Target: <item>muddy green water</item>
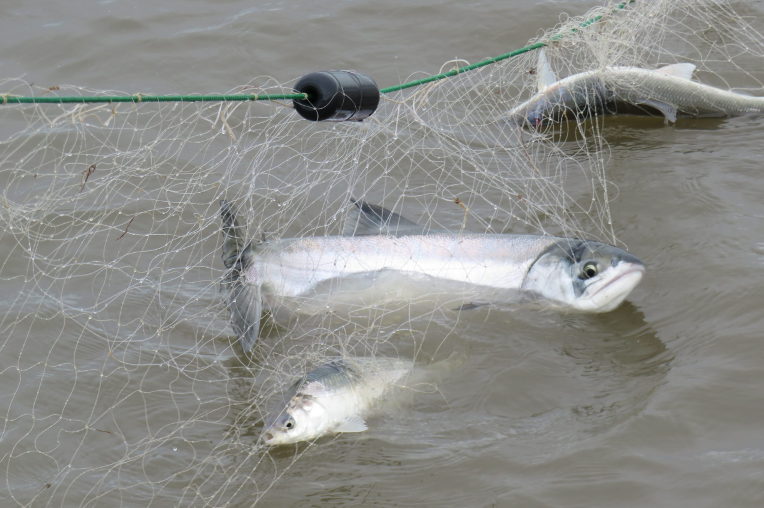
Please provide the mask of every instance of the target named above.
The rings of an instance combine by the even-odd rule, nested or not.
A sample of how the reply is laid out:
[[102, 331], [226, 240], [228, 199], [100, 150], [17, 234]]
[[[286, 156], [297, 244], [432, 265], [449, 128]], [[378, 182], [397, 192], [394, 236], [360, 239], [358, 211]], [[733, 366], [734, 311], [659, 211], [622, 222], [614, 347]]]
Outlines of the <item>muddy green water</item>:
[[[644, 281], [621, 308], [602, 316], [564, 315], [520, 308], [478, 308], [460, 317], [426, 315], [427, 354], [435, 354], [440, 335], [470, 353], [467, 361], [438, 384], [438, 392], [422, 394], [393, 413], [376, 417], [369, 432], [325, 440], [311, 447], [275, 451], [264, 457], [250, 457], [241, 446], [203, 458], [224, 439], [216, 422], [228, 420], [235, 426], [237, 408], [219, 402], [248, 386], [231, 360], [227, 369], [207, 369], [185, 354], [172, 358], [136, 357], [136, 365], [156, 364], [140, 375], [120, 376], [81, 333], [76, 320], [66, 320], [46, 298], [16, 298], [29, 262], [6, 236], [0, 249], [4, 300], [24, 304], [4, 305], [0, 331], [0, 503], [4, 506], [249, 506], [259, 495], [262, 506], [586, 506], [757, 507], [764, 503], [764, 199], [762, 118], [684, 121], [668, 127], [659, 119], [629, 118], [606, 120], [603, 133], [609, 145], [608, 175], [619, 191], [611, 206], [616, 235], [649, 266]], [[92, 88], [161, 93], [224, 91], [263, 73], [286, 80], [317, 69], [348, 68], [369, 72], [383, 86], [398, 83], [416, 72], [437, 73], [442, 62], [458, 56], [474, 61], [515, 48], [558, 19], [559, 13], [582, 14], [593, 4], [581, 1], [520, 2], [299, 1], [147, 2], [73, 0], [66, 2], [6, 2], [0, 8], [0, 74], [47, 86], [67, 82]], [[209, 324], [191, 316], [172, 332], [178, 341]], [[167, 439], [162, 422], [173, 422], [192, 414], [188, 427]], [[144, 300], [136, 298], [135, 308], [123, 307], [119, 316], [152, 316]], [[68, 301], [87, 300], [94, 287], [69, 285]], [[238, 442], [258, 436], [256, 427], [239, 431]], [[82, 429], [82, 420], [98, 421], [96, 429]], [[764, 6], [753, 24], [764, 27]], [[760, 61], [751, 73], [764, 80]], [[206, 304], [219, 296], [210, 290]]]

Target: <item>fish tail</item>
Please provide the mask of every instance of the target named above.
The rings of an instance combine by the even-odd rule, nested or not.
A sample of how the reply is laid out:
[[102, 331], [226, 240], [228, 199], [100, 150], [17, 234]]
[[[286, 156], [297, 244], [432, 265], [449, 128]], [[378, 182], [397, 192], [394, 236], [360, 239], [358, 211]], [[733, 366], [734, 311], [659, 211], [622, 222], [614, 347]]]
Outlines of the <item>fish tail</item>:
[[232, 204], [225, 200], [220, 200], [220, 210], [222, 221], [224, 240], [222, 248], [222, 256], [225, 267], [231, 270], [235, 265], [244, 263], [247, 259], [241, 255], [251, 246], [244, 244], [243, 228], [238, 224]]
[[246, 353], [251, 350], [258, 338], [262, 307], [259, 284], [253, 280], [247, 280], [252, 268], [254, 253], [251, 243], [244, 243], [244, 228], [238, 224], [232, 204], [224, 200], [220, 200], [220, 209], [223, 235], [222, 256], [224, 265], [228, 270], [224, 279], [224, 286], [228, 291], [228, 306], [231, 317], [231, 325], [238, 338], [242, 348]]

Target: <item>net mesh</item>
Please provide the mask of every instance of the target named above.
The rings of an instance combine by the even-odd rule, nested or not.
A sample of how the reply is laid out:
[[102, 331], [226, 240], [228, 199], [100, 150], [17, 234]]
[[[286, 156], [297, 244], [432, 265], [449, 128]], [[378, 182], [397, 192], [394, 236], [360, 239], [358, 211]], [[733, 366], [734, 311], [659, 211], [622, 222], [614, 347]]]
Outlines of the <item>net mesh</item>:
[[[536, 91], [536, 52], [532, 53], [383, 98], [378, 111], [362, 123], [312, 123], [299, 118], [286, 104], [234, 103], [4, 106], [0, 114], [0, 284], [0, 385], [0, 460], [8, 506], [81, 506], [252, 505], [284, 482], [305, 453], [324, 442], [269, 451], [256, 443], [272, 401], [295, 378], [329, 357], [341, 355], [402, 356], [423, 363], [450, 353], [460, 316], [450, 303], [348, 304], [344, 311], [266, 318], [255, 354], [246, 357], [236, 351], [222, 292], [220, 198], [235, 202], [250, 239], [339, 234], [352, 198], [380, 204], [434, 229], [545, 234], [585, 237], [618, 244], [609, 209], [619, 190], [607, 177], [608, 150], [601, 118], [538, 131], [521, 130], [505, 122], [507, 111]], [[559, 77], [606, 65], [656, 66], [685, 61], [697, 64], [700, 82], [758, 93], [763, 85], [747, 65], [764, 55], [764, 38], [746, 22], [746, 6], [712, 1], [639, 1], [618, 12], [610, 4], [579, 18], [566, 19], [538, 40], [565, 33], [545, 51]], [[3, 80], [0, 89], [6, 94], [112, 95], [75, 86], [45, 91], [19, 80]], [[289, 85], [263, 76], [231, 93], [290, 93]], [[580, 22], [600, 14], [600, 22], [579, 30]], [[464, 64], [448, 61], [443, 70]]]

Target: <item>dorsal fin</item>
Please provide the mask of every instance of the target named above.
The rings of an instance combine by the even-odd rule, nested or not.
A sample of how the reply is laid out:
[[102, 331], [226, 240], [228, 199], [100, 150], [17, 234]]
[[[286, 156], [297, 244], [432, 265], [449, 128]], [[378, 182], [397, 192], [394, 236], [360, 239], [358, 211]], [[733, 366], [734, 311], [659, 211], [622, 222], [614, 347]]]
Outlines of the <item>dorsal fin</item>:
[[663, 74], [680, 78], [691, 80], [696, 66], [690, 63], [678, 63], [676, 64], [672, 64], [656, 69], [655, 71]]
[[551, 67], [546, 56], [544, 48], [538, 50], [538, 58], [536, 67], [537, 81], [537, 86], [539, 92], [545, 89], [549, 86], [558, 81], [558, 79]]
[[407, 219], [400, 215], [380, 206], [371, 204], [361, 200], [350, 199], [354, 207], [348, 212], [343, 229], [343, 236], [388, 235], [417, 235], [426, 233], [421, 225]]

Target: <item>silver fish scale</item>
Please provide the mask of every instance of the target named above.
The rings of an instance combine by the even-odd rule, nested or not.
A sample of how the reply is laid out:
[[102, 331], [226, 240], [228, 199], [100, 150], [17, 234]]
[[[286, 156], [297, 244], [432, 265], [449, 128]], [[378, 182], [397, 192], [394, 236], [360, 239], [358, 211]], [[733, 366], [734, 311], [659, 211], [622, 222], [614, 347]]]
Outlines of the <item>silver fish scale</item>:
[[377, 379], [386, 385], [391, 379], [399, 379], [403, 374], [411, 369], [412, 363], [391, 358], [368, 358], [358, 357], [351, 359], [343, 359], [339, 358], [331, 360], [315, 368], [294, 383], [288, 393], [288, 398], [302, 394], [305, 386], [312, 383], [318, 383], [328, 392], [338, 391]]
[[354, 237], [335, 236], [283, 239], [258, 245], [250, 278], [268, 286], [274, 294], [282, 296], [299, 296], [324, 280], [359, 273], [389, 270], [419, 273], [433, 277], [501, 288], [521, 288], [524, 277], [532, 263], [559, 238], [529, 235], [451, 234], [444, 233], [428, 235], [393, 236], [382, 235]]
[[656, 71], [636, 68], [612, 68], [601, 73], [600, 77], [619, 99], [637, 104], [650, 100], [662, 102], [674, 106], [680, 112], [694, 116], [725, 116], [764, 111], [764, 97], [747, 96], [678, 77], [666, 75]]
[[358, 382], [361, 377], [361, 373], [342, 359], [336, 359], [320, 366], [308, 373], [302, 380], [298, 381], [300, 387], [312, 382], [321, 382], [327, 389], [343, 387]]

